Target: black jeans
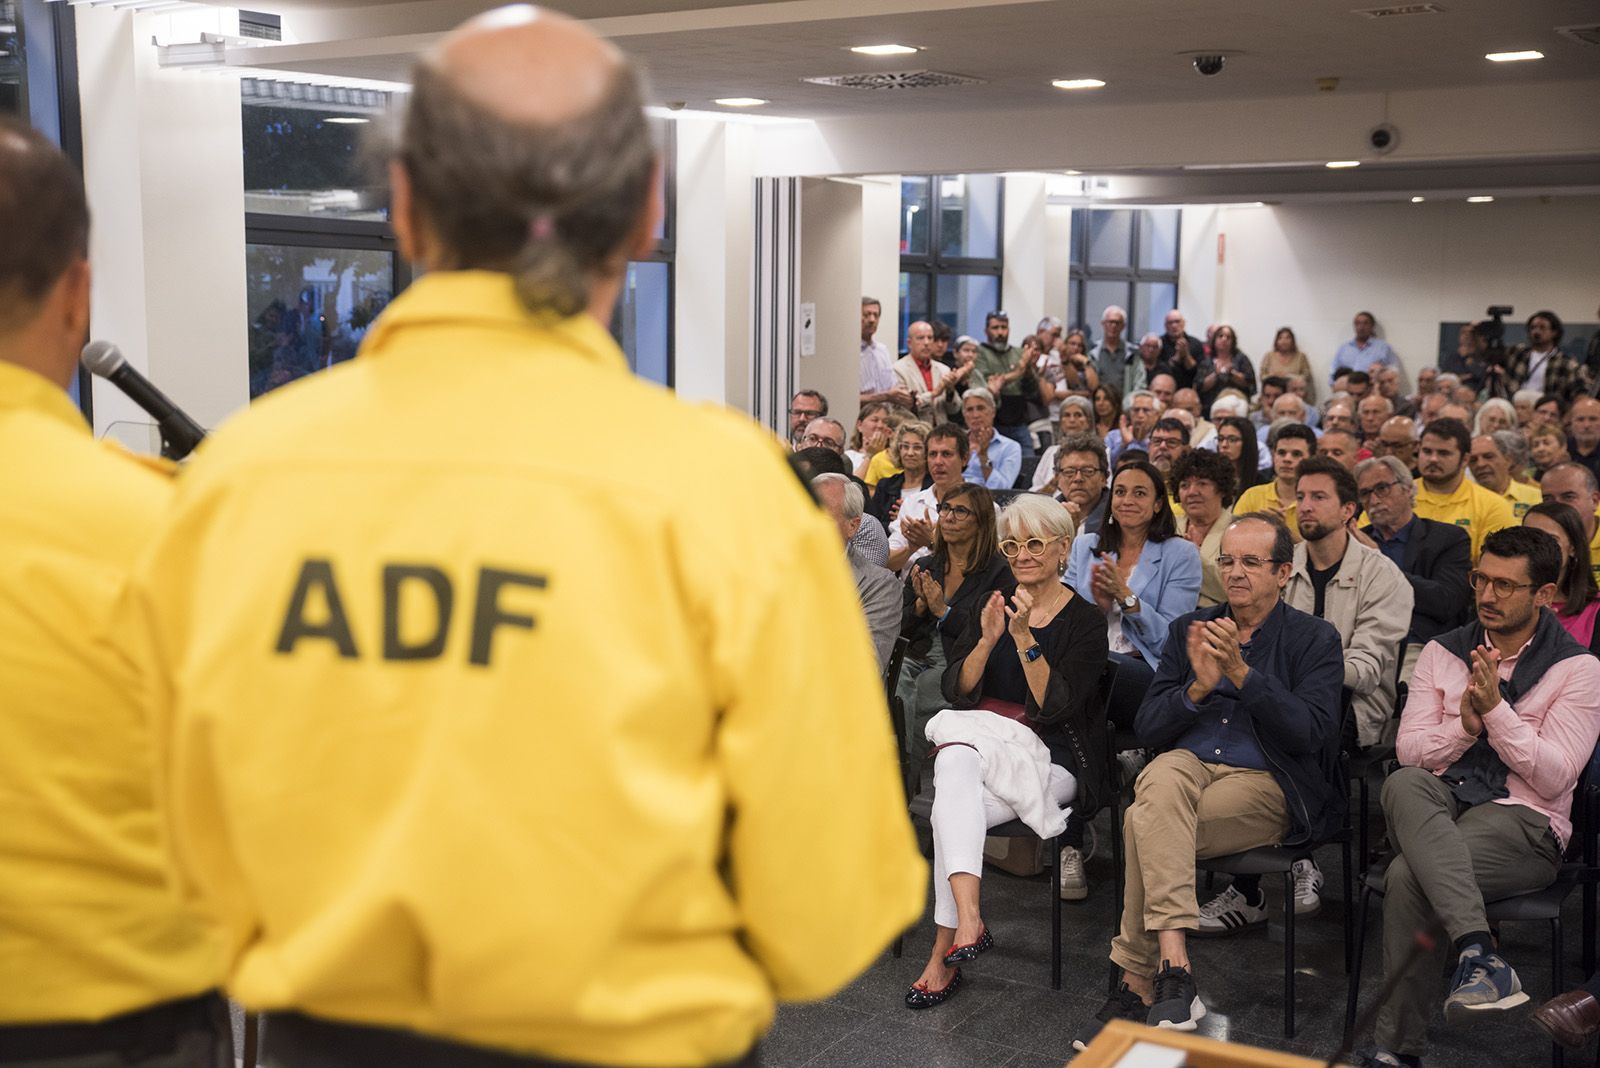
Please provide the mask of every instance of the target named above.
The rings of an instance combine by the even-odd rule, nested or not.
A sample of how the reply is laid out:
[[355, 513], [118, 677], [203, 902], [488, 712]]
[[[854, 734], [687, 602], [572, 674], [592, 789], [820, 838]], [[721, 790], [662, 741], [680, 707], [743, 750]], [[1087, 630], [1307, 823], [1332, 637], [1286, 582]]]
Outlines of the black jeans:
[[93, 1023], [61, 1023], [0, 1026], [0, 1064], [15, 1068], [43, 1068], [70, 1064], [72, 1068], [234, 1068], [231, 1024], [226, 1001], [214, 991], [202, 995], [163, 1003]]

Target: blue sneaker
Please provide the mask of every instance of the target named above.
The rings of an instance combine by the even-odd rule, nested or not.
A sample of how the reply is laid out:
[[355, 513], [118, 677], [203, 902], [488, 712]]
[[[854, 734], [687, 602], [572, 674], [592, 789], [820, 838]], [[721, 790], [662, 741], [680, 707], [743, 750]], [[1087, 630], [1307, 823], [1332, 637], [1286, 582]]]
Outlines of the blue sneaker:
[[1487, 952], [1481, 946], [1471, 945], [1461, 952], [1444, 1009], [1446, 1020], [1453, 1024], [1461, 1024], [1526, 1004], [1530, 998], [1523, 992], [1517, 974], [1498, 954]]

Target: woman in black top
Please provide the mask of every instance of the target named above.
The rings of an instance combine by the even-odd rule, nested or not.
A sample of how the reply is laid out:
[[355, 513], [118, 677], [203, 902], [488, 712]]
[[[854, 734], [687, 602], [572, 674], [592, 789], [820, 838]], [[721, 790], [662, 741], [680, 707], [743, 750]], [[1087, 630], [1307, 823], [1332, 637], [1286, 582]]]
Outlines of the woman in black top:
[[932, 428], [926, 423], [918, 421], [907, 421], [898, 427], [889, 447], [890, 457], [900, 470], [895, 474], [880, 479], [867, 506], [867, 513], [877, 517], [887, 530], [896, 517], [908, 486], [912, 492], [932, 486], [932, 478], [927, 469], [926, 458], [926, 440]]
[[941, 688], [950, 644], [961, 635], [969, 617], [998, 589], [1009, 599], [1017, 584], [998, 547], [993, 499], [986, 487], [966, 482], [952, 490], [941, 504], [930, 553], [908, 565], [909, 577], [905, 585], [902, 632], [909, 642], [898, 690], [907, 717], [907, 756], [918, 763], [927, 749], [923, 730], [929, 717], [947, 705]]
[[1259, 442], [1254, 424], [1245, 418], [1235, 416], [1222, 419], [1216, 425], [1216, 452], [1232, 463], [1236, 472], [1236, 493], [1240, 493], [1253, 486], [1260, 484], [1272, 475], [1271, 467], [1264, 471], [1259, 468]]
[[[1108, 655], [1106, 624], [1096, 605], [1061, 582], [1075, 525], [1064, 505], [1038, 494], [1022, 494], [1000, 515], [1001, 546], [1018, 586], [1011, 598], [992, 592], [978, 612], [970, 614], [944, 673], [945, 696], [954, 709], [984, 709], [978, 713], [945, 712], [955, 736], [967, 731], [973, 742], [951, 737], [936, 751], [933, 823], [936, 936], [928, 964], [904, 997], [908, 1008], [920, 1009], [943, 1003], [960, 987], [960, 966], [994, 945], [978, 910], [985, 830], [1013, 818], [1056, 815], [1067, 803], [1091, 812], [1109, 792], [1100, 694]], [[1048, 753], [1048, 779], [1042, 799], [1036, 767], [1041, 750]], [[985, 720], [991, 715], [1019, 720], [1039, 736], [1033, 742], [1013, 724]]]

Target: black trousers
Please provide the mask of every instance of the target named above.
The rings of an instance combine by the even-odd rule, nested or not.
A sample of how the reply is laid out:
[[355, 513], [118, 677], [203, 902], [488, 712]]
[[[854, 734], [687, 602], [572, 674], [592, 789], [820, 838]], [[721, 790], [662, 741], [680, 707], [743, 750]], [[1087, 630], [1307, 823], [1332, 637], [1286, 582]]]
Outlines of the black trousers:
[[213, 991], [201, 996], [163, 1003], [94, 1023], [59, 1023], [0, 1026], [0, 1064], [13, 1068], [165, 1068], [235, 1068], [231, 1024], [226, 1000]]
[[[292, 1012], [272, 1014], [265, 1019], [262, 1064], [268, 1068], [477, 1068], [597, 1068], [578, 1062], [560, 1061], [478, 1047], [394, 1029], [334, 1022]], [[759, 1053], [754, 1049], [743, 1058], [713, 1068], [760, 1068]]]

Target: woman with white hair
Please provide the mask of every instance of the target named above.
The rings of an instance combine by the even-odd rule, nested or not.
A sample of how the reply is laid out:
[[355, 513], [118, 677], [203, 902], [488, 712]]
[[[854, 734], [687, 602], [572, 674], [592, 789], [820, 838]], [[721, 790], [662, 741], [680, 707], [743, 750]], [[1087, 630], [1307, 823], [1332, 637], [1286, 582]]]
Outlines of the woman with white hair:
[[1483, 402], [1475, 417], [1472, 432], [1473, 436], [1489, 435], [1501, 430], [1515, 430], [1518, 425], [1517, 413], [1511, 401], [1501, 398], [1492, 398]]
[[932, 1008], [949, 999], [961, 986], [961, 966], [994, 946], [978, 906], [986, 829], [1017, 818], [1046, 839], [1062, 832], [1071, 805], [1091, 814], [1109, 791], [1100, 692], [1108, 654], [1105, 620], [1092, 601], [1061, 582], [1076, 527], [1065, 506], [1042, 495], [1022, 494], [999, 514], [1000, 545], [1018, 585], [1008, 604], [1004, 594], [993, 592], [951, 647], [943, 691], [952, 706], [929, 722], [926, 736], [935, 743], [933, 827], [935, 940], [926, 966], [903, 998], [908, 1009]]
[[1041, 456], [1035, 469], [1029, 491], [1037, 493], [1048, 491], [1055, 478], [1055, 462], [1059, 448], [1059, 442], [1075, 436], [1093, 434], [1095, 424], [1095, 415], [1093, 405], [1088, 396], [1075, 395], [1062, 398], [1057, 428], [1058, 432], [1057, 443], [1048, 447]]

